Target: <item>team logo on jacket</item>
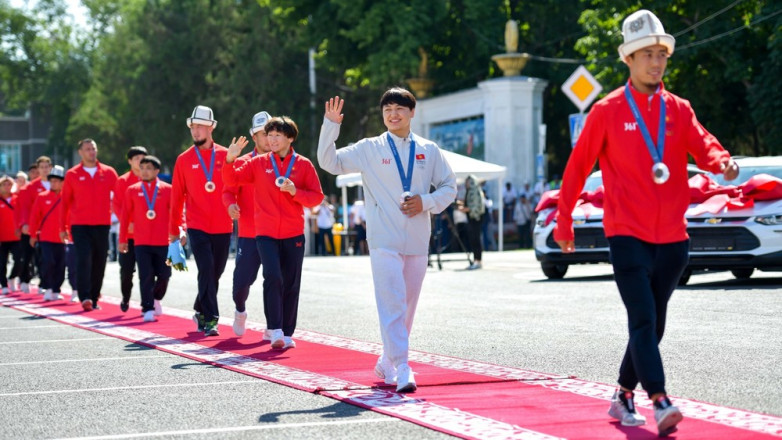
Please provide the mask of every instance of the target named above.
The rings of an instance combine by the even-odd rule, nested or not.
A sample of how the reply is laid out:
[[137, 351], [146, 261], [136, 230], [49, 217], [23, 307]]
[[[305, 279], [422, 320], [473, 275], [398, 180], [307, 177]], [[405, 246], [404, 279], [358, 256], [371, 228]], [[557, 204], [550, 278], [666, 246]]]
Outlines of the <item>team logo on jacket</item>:
[[382, 160], [382, 164], [385, 165], [390, 165], [391, 163], [391, 159], [389, 158], [384, 158], [380, 160]]
[[425, 154], [421, 153], [415, 155], [416, 164], [420, 166], [424, 166], [426, 162], [425, 158]]
[[269, 174], [273, 173], [273, 169], [269, 168], [267, 168], [266, 171], [267, 174]]
[[199, 167], [199, 165], [197, 164], [192, 164], [192, 169], [198, 169]]
[[635, 122], [625, 122], [624, 125], [624, 131], [635, 131], [637, 128], [637, 123]]
[[80, 176], [79, 179], [81, 181], [85, 181], [86, 179], [86, 177], [82, 176]]

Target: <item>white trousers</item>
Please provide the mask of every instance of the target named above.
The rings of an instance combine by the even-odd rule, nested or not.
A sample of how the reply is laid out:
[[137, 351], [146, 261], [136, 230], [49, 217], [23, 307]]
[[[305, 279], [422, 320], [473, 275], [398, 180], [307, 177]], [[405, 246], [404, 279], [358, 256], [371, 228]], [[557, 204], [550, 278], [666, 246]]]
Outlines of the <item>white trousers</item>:
[[427, 267], [427, 255], [405, 255], [385, 249], [371, 249], [370, 254], [376, 301], [378, 312], [381, 336], [384, 349], [384, 355], [395, 367], [408, 362], [409, 338], [420, 293]]

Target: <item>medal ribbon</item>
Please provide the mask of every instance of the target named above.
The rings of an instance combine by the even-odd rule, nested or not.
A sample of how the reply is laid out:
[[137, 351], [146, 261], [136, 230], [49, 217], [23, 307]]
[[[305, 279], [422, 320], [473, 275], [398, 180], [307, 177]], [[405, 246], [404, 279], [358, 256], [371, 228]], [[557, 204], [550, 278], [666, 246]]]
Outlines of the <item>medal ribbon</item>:
[[390, 145], [400, 177], [404, 191], [409, 192], [411, 187], [415, 155], [415, 145], [412, 133], [410, 135], [410, 149], [407, 175], [405, 175], [399, 153], [392, 138], [390, 133], [387, 133], [387, 139]]
[[648, 129], [636, 103], [632, 96], [630, 89], [630, 84], [625, 86], [624, 94], [643, 137], [652, 158], [655, 163], [662, 162], [664, 150], [665, 138], [665, 124], [666, 114], [665, 103], [660, 92], [660, 115], [658, 133], [657, 146], [653, 143]]
[[158, 193], [157, 188], [157, 180], [156, 178], [152, 198], [150, 199], [148, 192], [146, 188], [146, 183], [143, 181], [141, 187], [148, 209], [154, 211], [154, 207], [156, 202], [156, 198]]
[[[291, 154], [292, 156], [288, 166], [284, 178], [288, 179], [292, 171], [293, 165], [296, 159], [296, 155], [294, 151], [291, 150]], [[270, 157], [274, 171], [277, 178], [281, 177], [278, 166], [277, 165], [276, 154], [274, 154]], [[284, 162], [284, 158], [283, 160], [280, 162]]]
[[198, 150], [198, 147], [195, 147], [195, 153], [202, 167], [203, 172], [207, 180], [208, 181], [212, 181], [212, 176], [214, 171], [215, 159], [215, 149], [213, 145], [211, 153], [210, 167], [211, 168], [207, 169], [203, 160]]

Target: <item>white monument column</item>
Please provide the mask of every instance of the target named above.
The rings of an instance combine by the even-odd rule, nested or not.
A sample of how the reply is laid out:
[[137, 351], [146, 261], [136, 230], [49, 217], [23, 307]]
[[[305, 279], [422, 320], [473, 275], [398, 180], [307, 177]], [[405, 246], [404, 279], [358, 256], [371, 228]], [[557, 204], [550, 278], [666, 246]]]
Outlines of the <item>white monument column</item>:
[[535, 158], [540, 146], [540, 126], [543, 122], [543, 92], [548, 82], [542, 79], [522, 76], [496, 78], [479, 83], [478, 87], [483, 93], [484, 124], [485, 130], [485, 161], [506, 166], [508, 170], [505, 181], [510, 181], [516, 189], [523, 189], [524, 183], [528, 181], [530, 185], [534, 184], [536, 174], [535, 165]]

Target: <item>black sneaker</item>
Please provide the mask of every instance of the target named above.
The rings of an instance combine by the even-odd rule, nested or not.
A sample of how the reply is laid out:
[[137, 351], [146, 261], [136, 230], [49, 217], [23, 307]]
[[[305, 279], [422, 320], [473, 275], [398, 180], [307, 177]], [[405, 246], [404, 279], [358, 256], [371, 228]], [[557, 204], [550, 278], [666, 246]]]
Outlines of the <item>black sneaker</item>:
[[658, 433], [659, 437], [665, 437], [677, 431], [678, 429], [676, 425], [683, 420], [683, 416], [677, 407], [674, 407], [666, 395], [657, 399], [654, 403], [654, 411], [655, 419], [657, 423]]
[[204, 325], [204, 330], [205, 336], [219, 336], [218, 325], [218, 320], [216, 319], [211, 319], [213, 320], [206, 321]]
[[204, 331], [205, 321], [204, 323], [204, 318], [203, 314], [199, 313], [195, 313], [193, 316], [193, 320], [197, 325], [197, 330], [200, 331]]
[[128, 311], [129, 307], [129, 306], [128, 302], [122, 301], [120, 304], [120, 308], [123, 313]]

